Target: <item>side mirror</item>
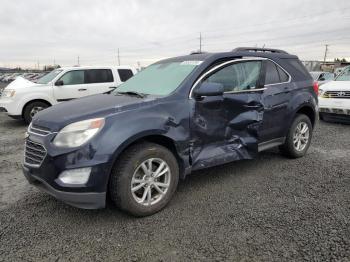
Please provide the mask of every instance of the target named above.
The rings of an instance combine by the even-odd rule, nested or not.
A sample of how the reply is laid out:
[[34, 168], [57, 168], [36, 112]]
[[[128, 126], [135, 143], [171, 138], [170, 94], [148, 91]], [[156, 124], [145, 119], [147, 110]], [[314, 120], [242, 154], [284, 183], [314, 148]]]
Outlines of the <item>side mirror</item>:
[[224, 88], [222, 84], [218, 83], [203, 82], [198, 88], [194, 90], [194, 95], [196, 98], [200, 98], [204, 96], [222, 96], [224, 92]]
[[321, 77], [320, 79], [319, 77], [319, 81], [325, 81], [325, 77]]
[[56, 80], [55, 86], [63, 86], [64, 84], [63, 80], [58, 80], [57, 82]]

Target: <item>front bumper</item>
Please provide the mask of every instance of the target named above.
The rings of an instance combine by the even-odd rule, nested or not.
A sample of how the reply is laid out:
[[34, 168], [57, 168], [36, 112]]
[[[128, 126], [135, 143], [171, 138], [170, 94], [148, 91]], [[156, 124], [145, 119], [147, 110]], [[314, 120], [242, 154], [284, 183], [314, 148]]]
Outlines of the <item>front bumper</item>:
[[7, 98], [0, 98], [0, 111], [2, 112], [6, 112], [11, 116], [20, 116], [22, 113], [21, 109], [18, 104], [18, 103], [11, 99]]
[[32, 170], [24, 166], [23, 167], [23, 171], [24, 175], [30, 184], [34, 185], [41, 190], [70, 205], [76, 207], [86, 209], [96, 209], [105, 207], [106, 199], [106, 192], [67, 192], [58, 190], [49, 185], [48, 183], [34, 174], [33, 174]]
[[324, 112], [320, 112], [320, 118], [326, 121], [333, 122], [341, 123], [350, 124], [350, 114], [348, 115], [342, 114], [328, 113]]
[[[106, 195], [111, 167], [109, 155], [102, 155], [98, 154], [97, 143], [90, 143], [75, 149], [64, 149], [56, 148], [51, 141], [55, 138], [55, 133], [51, 132], [47, 135], [42, 135], [34, 134], [33, 130], [29, 130], [28, 136], [26, 139], [26, 143], [23, 162], [23, 171], [25, 176], [30, 183], [44, 191], [52, 195], [56, 198], [73, 206], [86, 209], [95, 209], [105, 207]], [[87, 167], [91, 168], [87, 183], [82, 184], [66, 184], [57, 178], [63, 172], [69, 170], [77, 169]]]

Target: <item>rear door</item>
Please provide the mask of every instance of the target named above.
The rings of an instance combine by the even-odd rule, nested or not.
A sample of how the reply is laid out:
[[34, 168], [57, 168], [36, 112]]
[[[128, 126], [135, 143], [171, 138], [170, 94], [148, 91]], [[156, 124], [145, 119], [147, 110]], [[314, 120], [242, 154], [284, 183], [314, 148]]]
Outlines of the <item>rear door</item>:
[[[68, 71], [61, 76], [58, 80], [56, 80], [54, 88], [53, 87], [54, 92], [54, 96], [57, 101], [57, 102], [61, 102], [79, 98], [90, 94], [89, 93], [87, 86], [86, 88], [85, 79], [85, 70], [71, 70], [73, 71]], [[64, 85], [59, 85], [56, 84], [62, 80], [63, 84]]]
[[94, 95], [92, 94], [97, 94], [104, 93], [110, 91], [115, 87], [114, 78], [113, 74], [111, 69], [87, 69], [89, 70], [85, 70], [85, 82], [87, 85], [87, 89], [89, 90], [89, 94]]
[[293, 85], [291, 82], [291, 78], [289, 74], [280, 66], [271, 60], [265, 60], [263, 64], [265, 75], [265, 82], [264, 86], [266, 89], [263, 94], [264, 114], [263, 123], [262, 127], [260, 131], [260, 138], [261, 142], [264, 142], [282, 138], [285, 134], [283, 133], [285, 129], [283, 124], [288, 119], [288, 105], [291, 98], [291, 93]]
[[264, 89], [262, 85], [262, 61], [257, 59], [252, 60], [246, 59], [225, 62], [208, 71], [197, 82], [193, 88], [197, 88], [204, 81], [223, 84], [225, 92], [223, 96], [204, 97], [200, 99], [193, 99], [194, 103], [194, 108], [193, 115], [191, 119], [191, 148], [192, 164], [193, 170], [212, 166], [242, 159], [251, 159], [258, 153], [258, 133], [263, 115], [263, 106], [261, 102]]

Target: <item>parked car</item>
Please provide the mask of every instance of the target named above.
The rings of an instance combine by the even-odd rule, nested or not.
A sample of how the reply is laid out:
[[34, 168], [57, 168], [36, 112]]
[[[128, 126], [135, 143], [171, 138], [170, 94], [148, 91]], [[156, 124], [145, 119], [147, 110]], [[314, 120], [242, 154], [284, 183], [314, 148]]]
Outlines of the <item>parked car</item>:
[[2, 82], [6, 82], [6, 80], [5, 79], [11, 75], [13, 74], [6, 73], [4, 74], [0, 77], [0, 81]]
[[335, 76], [337, 76], [347, 67], [339, 67], [341, 68], [336, 68], [334, 71]]
[[54, 70], [41, 78], [34, 83], [23, 78], [19, 78], [7, 86], [4, 90], [0, 99], [0, 109], [8, 113], [9, 117], [24, 119], [25, 123], [30, 123], [33, 116], [38, 112], [48, 107], [56, 104], [60, 102], [71, 100], [85, 96], [107, 92], [115, 88], [121, 83], [125, 81], [137, 71], [134, 68], [127, 66], [121, 67], [78, 67], [62, 68]]
[[328, 82], [334, 80], [335, 75], [334, 74], [334, 73], [318, 71], [312, 71], [314, 72], [310, 72], [311, 76], [313, 77], [314, 81], [317, 81], [319, 86]]
[[319, 106], [320, 118], [324, 120], [331, 121], [350, 123], [350, 66], [342, 70], [341, 74], [336, 77], [334, 81], [325, 84], [320, 88], [319, 93]]
[[179, 177], [184, 178], [193, 171], [243, 159], [253, 159], [259, 152], [278, 146], [289, 157], [295, 158], [304, 156], [309, 148], [316, 117], [317, 99], [317, 85], [297, 57], [281, 50], [250, 48], [238, 48], [231, 52], [198, 54], [177, 57], [160, 61], [148, 67], [110, 93], [95, 95], [51, 107], [35, 115], [27, 133], [23, 170], [29, 182], [68, 204], [82, 208], [101, 208], [105, 206], [107, 194], [119, 208], [137, 216], [151, 215], [165, 207], [175, 192]]

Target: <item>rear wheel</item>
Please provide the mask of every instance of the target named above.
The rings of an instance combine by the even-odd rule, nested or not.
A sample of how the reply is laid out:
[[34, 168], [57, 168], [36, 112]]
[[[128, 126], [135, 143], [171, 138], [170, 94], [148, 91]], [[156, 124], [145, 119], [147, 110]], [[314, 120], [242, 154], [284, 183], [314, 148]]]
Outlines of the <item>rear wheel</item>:
[[40, 111], [50, 106], [46, 103], [39, 101], [34, 101], [36, 102], [32, 102], [25, 106], [23, 113], [23, 117], [25, 122], [28, 124], [32, 121], [32, 119], [35, 115], [36, 114]]
[[301, 157], [305, 155], [310, 145], [312, 136], [312, 125], [310, 120], [308, 116], [301, 114], [299, 114], [294, 120], [287, 135], [285, 143], [280, 147], [281, 152], [285, 155], [292, 158], [297, 158]]
[[135, 216], [144, 216], [151, 215], [159, 211], [166, 206], [172, 197], [177, 187], [179, 175], [179, 170], [177, 161], [173, 154], [166, 148], [157, 144], [144, 142], [133, 146], [126, 150], [116, 164], [112, 172], [109, 187], [110, 195], [113, 202], [121, 209]]

